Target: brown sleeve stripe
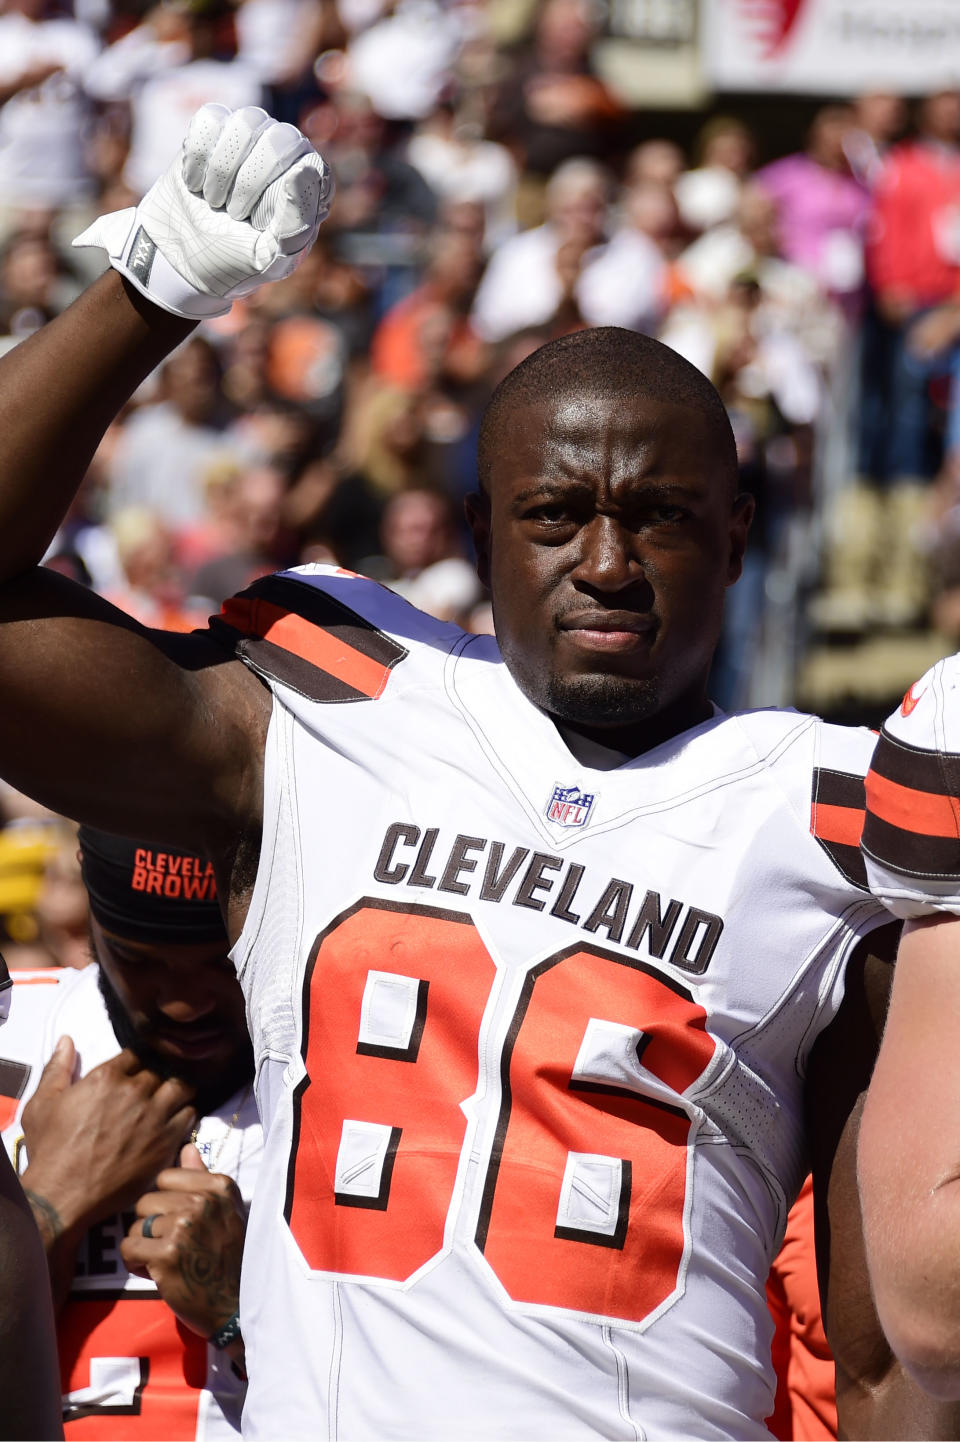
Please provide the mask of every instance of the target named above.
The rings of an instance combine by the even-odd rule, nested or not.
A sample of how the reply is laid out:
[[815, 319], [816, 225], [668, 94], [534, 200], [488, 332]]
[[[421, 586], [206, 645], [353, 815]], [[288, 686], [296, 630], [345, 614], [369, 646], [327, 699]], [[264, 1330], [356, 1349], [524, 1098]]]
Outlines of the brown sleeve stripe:
[[960, 755], [917, 747], [894, 737], [884, 728], [881, 733], [871, 761], [871, 772], [901, 786], [924, 792], [960, 797]]
[[255, 635], [279, 648], [290, 652], [330, 675], [334, 676], [371, 700], [381, 694], [389, 676], [389, 668], [358, 651], [340, 639], [332, 632], [318, 627], [298, 616], [265, 601], [233, 598], [224, 604], [222, 615], [225, 622], [248, 636]]
[[325, 592], [293, 580], [270, 576], [225, 602], [220, 616], [211, 621], [212, 630], [227, 628], [235, 650], [261, 674], [278, 681], [317, 701], [347, 702], [375, 699], [383, 693], [393, 667], [409, 654], [403, 646]]
[[896, 873], [908, 878], [920, 878], [932, 880], [954, 880], [960, 877], [960, 841], [955, 837], [950, 838], [926, 835], [910, 830], [890, 825], [868, 810], [862, 840], [862, 850], [887, 871]]
[[867, 779], [867, 812], [862, 841], [863, 852], [885, 869], [908, 878], [954, 881], [960, 874], [960, 755], [919, 748], [894, 737], [884, 727], [875, 751]]
[[895, 827], [930, 836], [957, 838], [960, 834], [960, 798], [904, 786], [872, 770], [866, 780], [867, 803], [871, 814]]
[[864, 783], [862, 775], [841, 772], [825, 768], [815, 768], [813, 775], [811, 812], [811, 832], [843, 877], [858, 889], [868, 889], [865, 865], [858, 846], [864, 820]]

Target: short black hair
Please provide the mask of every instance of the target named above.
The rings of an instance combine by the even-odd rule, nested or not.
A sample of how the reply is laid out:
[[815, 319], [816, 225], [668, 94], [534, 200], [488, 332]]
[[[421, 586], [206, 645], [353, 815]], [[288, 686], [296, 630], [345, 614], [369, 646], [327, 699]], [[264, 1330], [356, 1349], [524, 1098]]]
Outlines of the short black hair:
[[699, 411], [716, 437], [708, 461], [728, 476], [732, 496], [739, 489], [736, 445], [729, 418], [719, 393], [705, 375], [670, 347], [648, 336], [621, 327], [599, 327], [577, 331], [546, 343], [521, 361], [496, 387], [483, 415], [478, 440], [478, 475], [481, 491], [488, 492], [495, 451], [502, 438], [509, 415], [553, 395], [574, 391], [615, 394], [630, 391], [635, 395]]

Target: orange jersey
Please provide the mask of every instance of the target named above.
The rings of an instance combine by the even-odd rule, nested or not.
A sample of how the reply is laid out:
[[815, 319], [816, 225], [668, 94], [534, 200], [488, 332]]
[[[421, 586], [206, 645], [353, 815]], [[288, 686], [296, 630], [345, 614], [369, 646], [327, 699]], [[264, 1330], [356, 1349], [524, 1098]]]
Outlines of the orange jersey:
[[776, 1326], [772, 1349], [777, 1385], [775, 1409], [767, 1425], [780, 1442], [831, 1442], [838, 1437], [834, 1363], [823, 1327], [816, 1266], [812, 1178], [808, 1177], [789, 1215], [783, 1245], [772, 1267], [767, 1286], [768, 1303]]

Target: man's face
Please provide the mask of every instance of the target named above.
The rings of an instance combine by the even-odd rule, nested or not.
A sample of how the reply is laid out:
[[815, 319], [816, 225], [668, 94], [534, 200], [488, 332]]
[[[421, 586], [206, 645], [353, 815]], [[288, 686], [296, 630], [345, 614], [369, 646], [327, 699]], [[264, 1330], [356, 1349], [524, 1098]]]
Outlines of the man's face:
[[482, 575], [491, 587], [497, 636], [510, 671], [528, 698], [559, 720], [625, 749], [640, 750], [662, 738], [649, 723], [657, 716], [670, 732], [694, 724], [706, 715], [705, 683], [720, 630], [724, 589], [738, 577], [753, 505], [748, 497], [736, 501], [715, 460], [717, 441], [706, 420], [693, 410], [634, 396], [561, 395], [509, 415], [493, 459], [489, 504], [474, 508], [472, 517]]
[[252, 1054], [246, 1026], [242, 992], [227, 954], [227, 942], [152, 945], [130, 940], [105, 930], [91, 917], [94, 952], [101, 970], [101, 986], [118, 1042], [133, 1049], [147, 1064], [164, 1074], [175, 1075], [195, 1085], [210, 1111], [253, 1075]]

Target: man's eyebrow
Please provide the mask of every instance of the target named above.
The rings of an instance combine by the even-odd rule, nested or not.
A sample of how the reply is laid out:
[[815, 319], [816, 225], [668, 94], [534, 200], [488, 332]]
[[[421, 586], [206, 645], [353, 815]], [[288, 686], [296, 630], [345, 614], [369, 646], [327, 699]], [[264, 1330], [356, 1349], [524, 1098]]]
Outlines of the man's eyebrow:
[[591, 489], [588, 482], [571, 477], [544, 477], [523, 490], [515, 494], [512, 498], [513, 504], [523, 504], [532, 499], [539, 498], [553, 494], [568, 494], [572, 491], [587, 491]]

